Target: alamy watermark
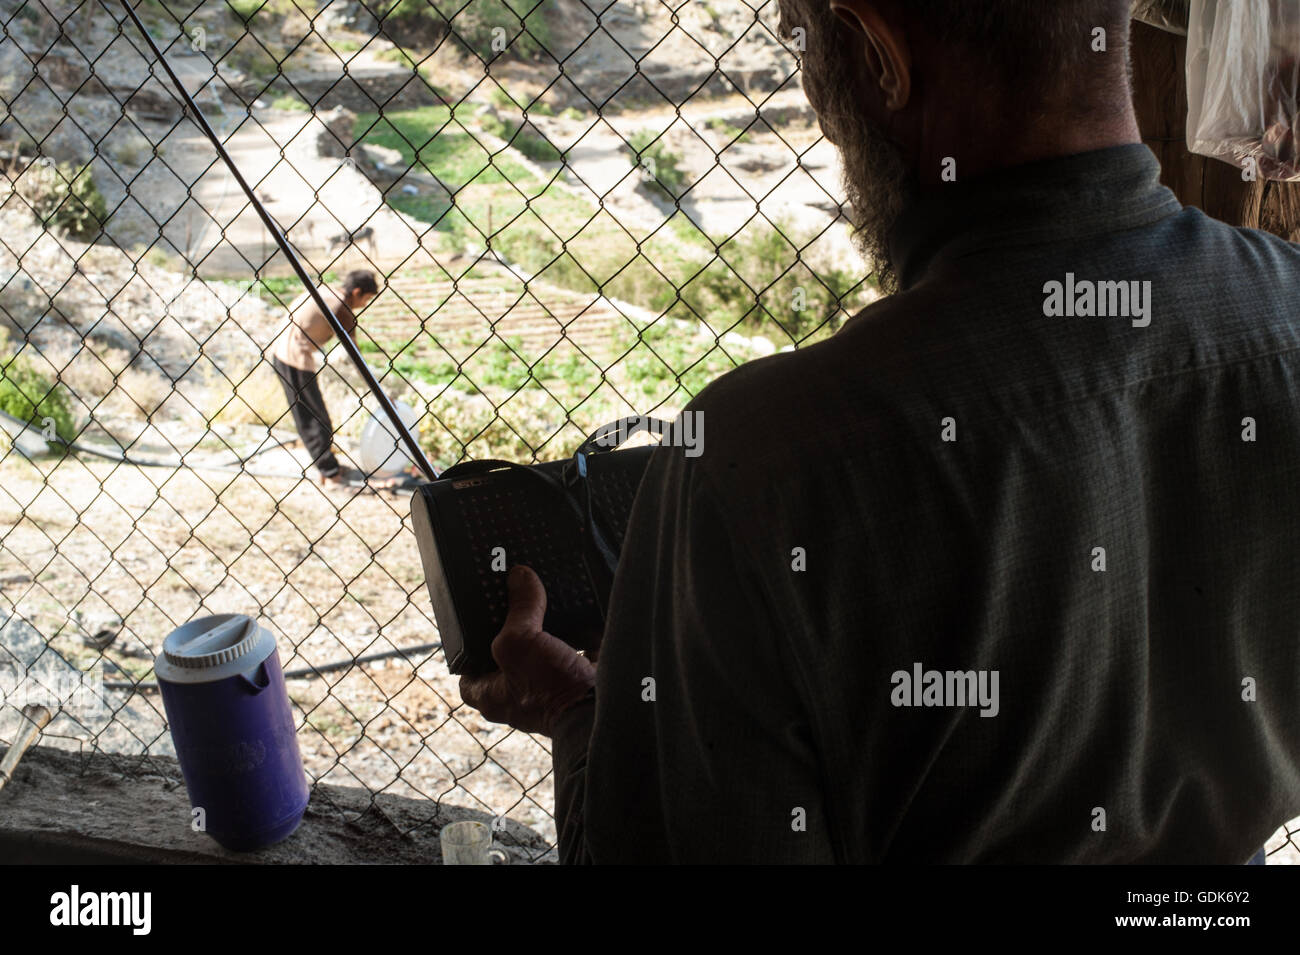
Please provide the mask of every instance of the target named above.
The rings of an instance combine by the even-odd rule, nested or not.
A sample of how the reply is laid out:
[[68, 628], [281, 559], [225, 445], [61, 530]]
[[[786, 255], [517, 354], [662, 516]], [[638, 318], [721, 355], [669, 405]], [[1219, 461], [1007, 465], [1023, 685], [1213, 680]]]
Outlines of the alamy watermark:
[[50, 925], [66, 927], [89, 926], [128, 926], [134, 935], [148, 935], [151, 930], [151, 893], [147, 891], [95, 892], [82, 890], [74, 883], [67, 892], [56, 892], [51, 895]]
[[103, 715], [105, 706], [102, 668], [96, 667], [85, 672], [63, 668], [27, 668], [5, 663], [0, 665], [0, 704], [9, 704], [20, 710], [26, 705], [39, 705], [84, 716]]
[[684, 448], [685, 456], [690, 458], [699, 457], [703, 452], [704, 429], [702, 410], [680, 413], [672, 422], [645, 416], [630, 416], [600, 430], [594, 442], [604, 447], [618, 447], [632, 435], [641, 431], [661, 438], [660, 445]]
[[995, 717], [999, 711], [999, 671], [978, 670], [952, 671], [925, 670], [922, 664], [918, 662], [913, 664], [911, 671], [899, 670], [892, 673], [891, 682], [894, 687], [891, 693], [891, 704], [896, 707], [957, 707], [980, 706], [980, 717]]
[[1052, 280], [1043, 285], [1043, 314], [1047, 317], [1129, 317], [1133, 327], [1147, 327], [1151, 324], [1152, 298], [1152, 281], [1096, 281], [1076, 279], [1075, 272], [1066, 273], [1064, 282]]

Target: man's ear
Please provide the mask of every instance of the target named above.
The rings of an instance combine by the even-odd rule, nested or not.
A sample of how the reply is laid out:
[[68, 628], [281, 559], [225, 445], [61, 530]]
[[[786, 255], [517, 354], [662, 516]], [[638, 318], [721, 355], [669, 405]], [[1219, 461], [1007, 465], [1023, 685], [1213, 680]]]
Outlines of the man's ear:
[[893, 111], [904, 109], [910, 98], [911, 76], [911, 51], [906, 39], [901, 19], [886, 17], [881, 10], [882, 5], [876, 0], [830, 0], [831, 10], [861, 36], [864, 56], [869, 74], [881, 90], [883, 103], [886, 109]]

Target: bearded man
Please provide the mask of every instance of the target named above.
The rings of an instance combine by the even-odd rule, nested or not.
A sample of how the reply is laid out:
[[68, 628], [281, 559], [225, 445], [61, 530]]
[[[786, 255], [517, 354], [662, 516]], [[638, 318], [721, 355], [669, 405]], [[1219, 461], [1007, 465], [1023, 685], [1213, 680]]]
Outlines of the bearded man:
[[1230, 228], [1178, 203], [1138, 135], [1128, 89], [1128, 0], [782, 0], [783, 31], [804, 30], [804, 87], [825, 134], [840, 150], [862, 247], [889, 294], [815, 346], [749, 363], [709, 386], [687, 409], [706, 418], [708, 441], [697, 458], [670, 446], [655, 451], [634, 506], [597, 661], [541, 630], [546, 594], [530, 569], [510, 571], [511, 615], [492, 647], [501, 672], [462, 681], [462, 696], [490, 719], [552, 736], [561, 856], [568, 862], [1244, 863], [1300, 806], [1300, 546], [1300, 330], [1296, 318], [1300, 249], [1265, 233]]

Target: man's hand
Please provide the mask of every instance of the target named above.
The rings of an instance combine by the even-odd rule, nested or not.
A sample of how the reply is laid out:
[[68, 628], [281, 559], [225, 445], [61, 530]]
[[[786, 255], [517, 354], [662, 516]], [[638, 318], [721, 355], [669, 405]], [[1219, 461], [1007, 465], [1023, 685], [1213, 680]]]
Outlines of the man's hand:
[[554, 724], [563, 711], [584, 698], [595, 685], [595, 665], [562, 640], [542, 631], [546, 602], [545, 588], [537, 575], [529, 567], [518, 565], [511, 569], [507, 580], [509, 608], [505, 623], [491, 645], [491, 653], [501, 670], [484, 676], [461, 677], [460, 690], [463, 701], [479, 710], [490, 722], [505, 723], [521, 730], [551, 735]]

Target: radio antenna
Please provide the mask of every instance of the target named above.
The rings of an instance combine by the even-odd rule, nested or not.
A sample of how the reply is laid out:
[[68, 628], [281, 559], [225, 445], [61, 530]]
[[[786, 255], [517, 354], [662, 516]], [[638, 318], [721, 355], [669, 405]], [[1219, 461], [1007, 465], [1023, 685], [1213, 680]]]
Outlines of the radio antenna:
[[[330, 324], [348, 356], [396, 430], [415, 463], [429, 480], [436, 480], [437, 474], [416, 440], [402, 421], [397, 411], [366, 364], [358, 348], [324, 299], [275, 221], [266, 210], [238, 168], [215, 132], [170, 65], [128, 0], [121, 0], [123, 7], [157, 60], [161, 64], [189, 111], [243, 191], [320, 311]], [[149, 66], [150, 75], [154, 75], [154, 66]]]

